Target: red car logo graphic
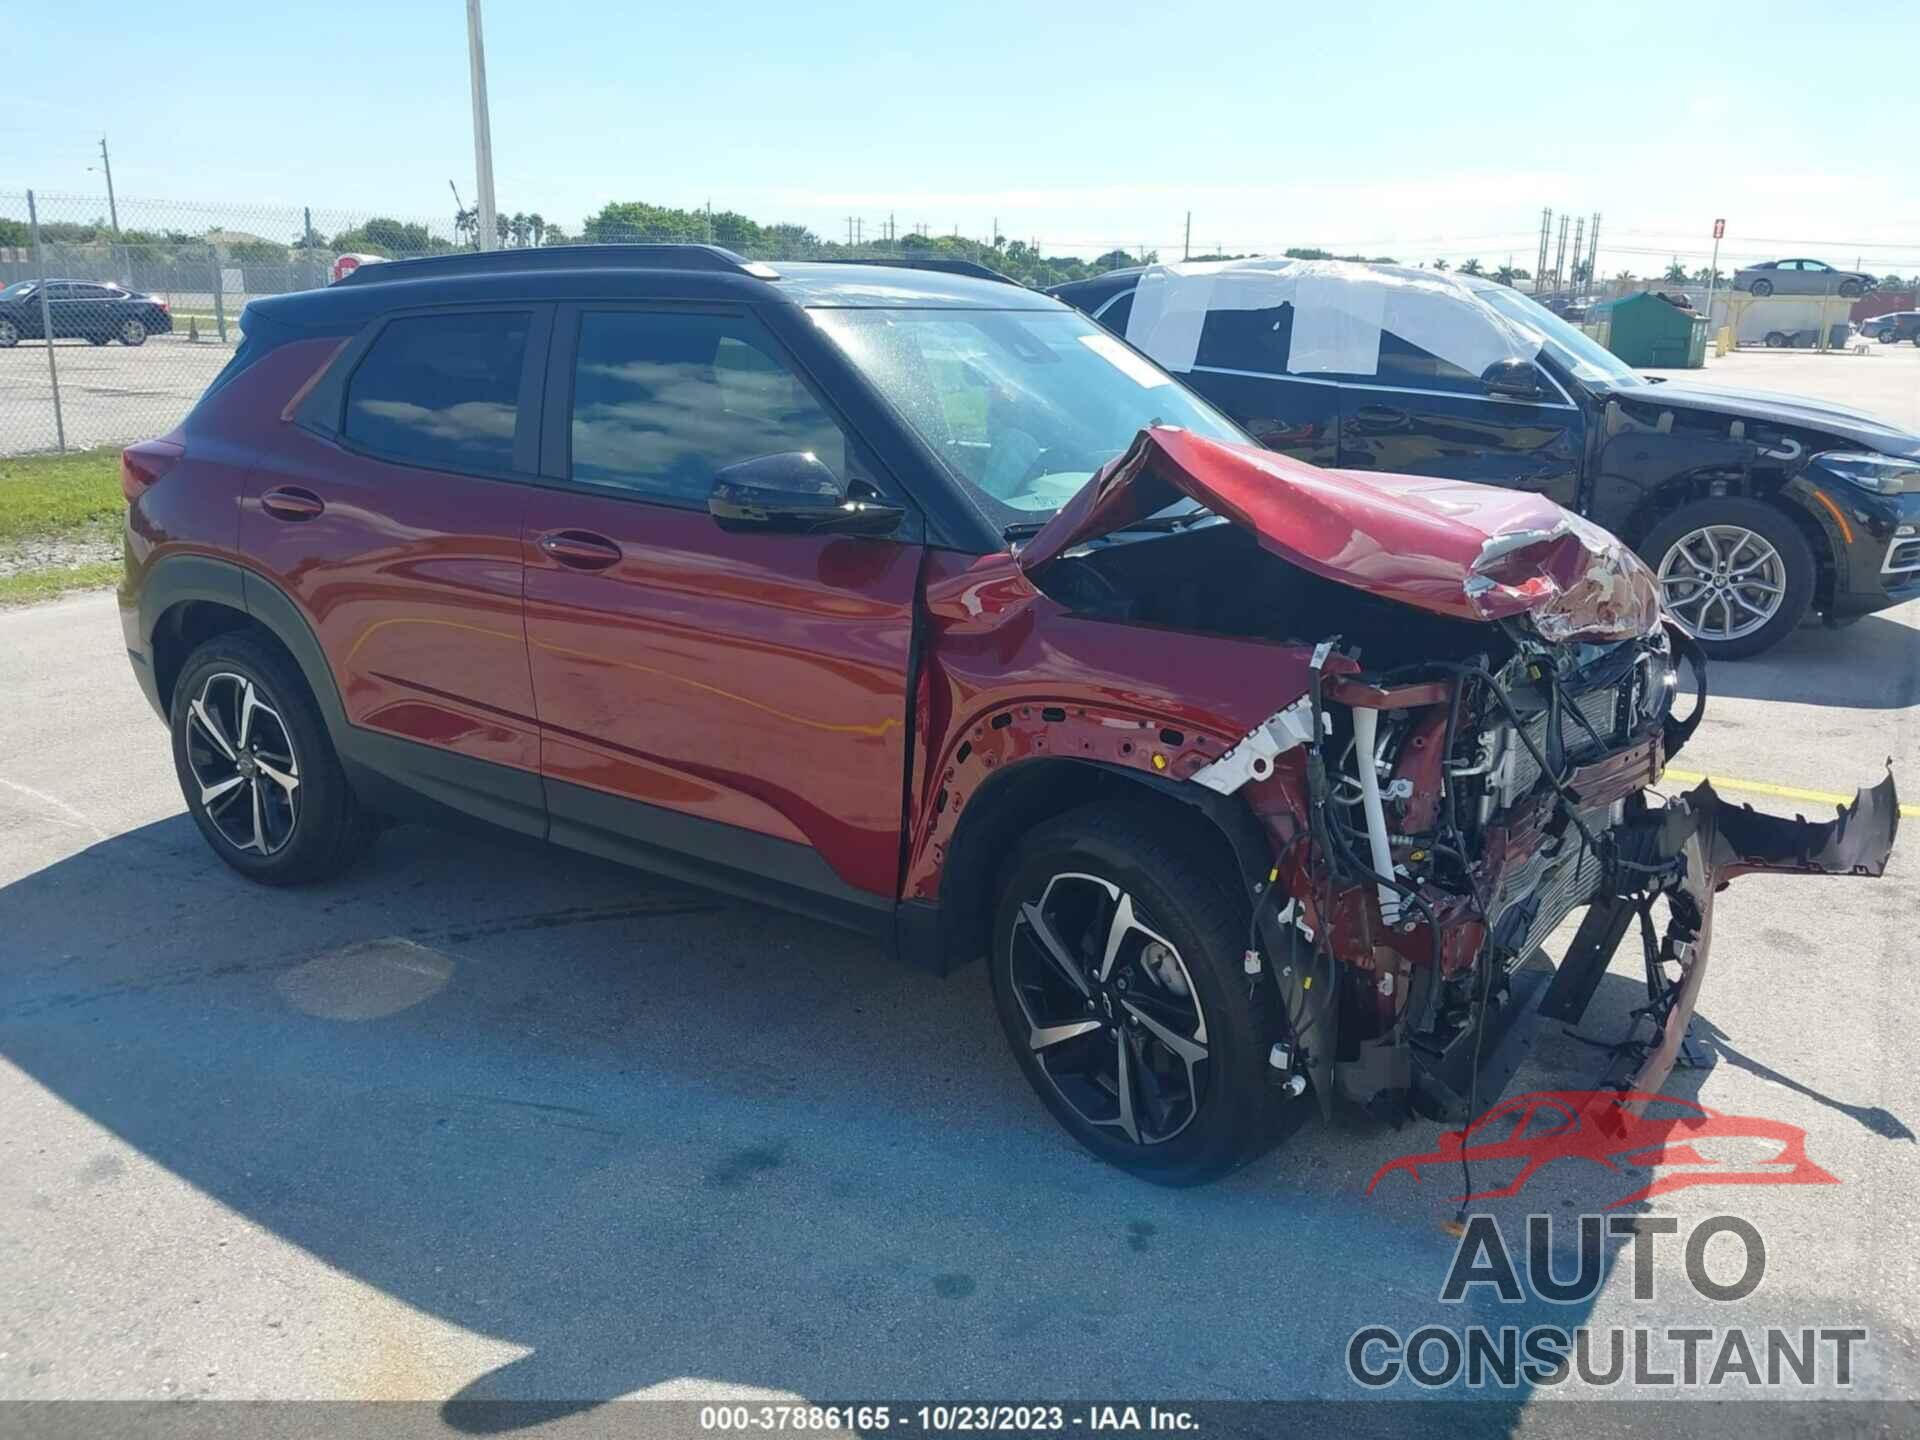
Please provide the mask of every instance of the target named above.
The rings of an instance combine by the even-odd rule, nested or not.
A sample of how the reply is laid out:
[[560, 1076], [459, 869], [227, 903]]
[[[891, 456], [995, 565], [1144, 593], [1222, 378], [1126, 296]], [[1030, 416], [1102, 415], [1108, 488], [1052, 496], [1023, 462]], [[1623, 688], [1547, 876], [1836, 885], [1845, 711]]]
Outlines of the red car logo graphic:
[[[1616, 1172], [1664, 1169], [1640, 1188], [1607, 1204], [1609, 1209], [1698, 1185], [1819, 1185], [1840, 1183], [1836, 1177], [1806, 1158], [1804, 1130], [1790, 1124], [1753, 1117], [1723, 1114], [1675, 1097], [1629, 1091], [1534, 1092], [1509, 1098], [1463, 1130], [1444, 1132], [1435, 1151], [1393, 1159], [1375, 1172], [1367, 1187], [1368, 1195], [1389, 1174], [1406, 1171], [1418, 1184], [1423, 1167], [1459, 1169], [1463, 1156], [1477, 1166], [1520, 1161], [1519, 1171], [1505, 1184], [1460, 1197], [1460, 1203], [1515, 1196], [1540, 1169], [1561, 1159], [1586, 1160]], [[1722, 1159], [1707, 1152], [1747, 1152]]]

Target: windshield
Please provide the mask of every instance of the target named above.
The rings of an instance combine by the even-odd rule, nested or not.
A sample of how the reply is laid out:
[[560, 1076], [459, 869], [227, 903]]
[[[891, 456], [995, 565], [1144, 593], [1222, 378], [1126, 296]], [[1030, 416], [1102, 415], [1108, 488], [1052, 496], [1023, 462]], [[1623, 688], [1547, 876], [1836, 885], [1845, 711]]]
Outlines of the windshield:
[[20, 299], [25, 297], [34, 290], [36, 282], [22, 280], [9, 285], [0, 291], [0, 300]]
[[1640, 385], [1647, 383], [1631, 368], [1589, 336], [1528, 297], [1505, 285], [1474, 286], [1472, 293], [1506, 319], [1539, 341], [1542, 349], [1579, 380], [1587, 383], [1620, 386]]
[[819, 309], [812, 316], [998, 523], [1045, 517], [1070, 499], [1096, 470], [1124, 451], [1140, 430], [1152, 425], [1179, 426], [1208, 438], [1246, 443], [1245, 433], [1109, 333], [1072, 311], [992, 311], [881, 309]]

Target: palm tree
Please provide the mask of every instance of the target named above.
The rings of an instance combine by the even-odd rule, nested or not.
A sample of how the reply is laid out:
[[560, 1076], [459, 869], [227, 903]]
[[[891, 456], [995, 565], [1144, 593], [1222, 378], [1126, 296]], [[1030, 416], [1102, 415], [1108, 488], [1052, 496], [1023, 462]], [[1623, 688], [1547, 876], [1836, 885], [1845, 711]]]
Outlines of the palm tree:
[[524, 212], [515, 212], [509, 223], [509, 230], [512, 244], [517, 247], [525, 247], [530, 243], [531, 231], [528, 218]]
[[1663, 278], [1668, 282], [1685, 283], [1689, 277], [1686, 267], [1675, 256], [1665, 270]]
[[1512, 286], [1515, 278], [1516, 272], [1511, 263], [1501, 265], [1496, 271], [1494, 277], [1502, 285]]
[[548, 226], [539, 212], [532, 212], [526, 217], [533, 244], [537, 248], [541, 243]]
[[1480, 276], [1483, 272], [1482, 263], [1475, 257], [1461, 263], [1458, 268], [1460, 273], [1470, 276]]
[[1436, 259], [1433, 263], [1433, 268], [1437, 271], [1446, 271], [1450, 268], [1448, 262], [1444, 259]]

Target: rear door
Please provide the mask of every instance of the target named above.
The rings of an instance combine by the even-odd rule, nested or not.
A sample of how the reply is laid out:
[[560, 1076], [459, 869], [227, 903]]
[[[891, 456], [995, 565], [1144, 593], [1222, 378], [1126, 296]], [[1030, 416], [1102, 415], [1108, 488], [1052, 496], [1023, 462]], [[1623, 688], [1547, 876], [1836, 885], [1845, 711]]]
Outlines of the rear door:
[[[529, 648], [542, 729], [541, 754], [554, 840], [648, 864], [691, 856], [694, 869], [743, 872], [784, 888], [790, 901], [838, 910], [889, 904], [897, 891], [915, 607], [923, 546], [912, 506], [748, 307], [561, 307], [548, 383], [542, 489], [527, 514], [525, 557]], [[761, 454], [810, 450], [843, 481], [908, 507], [910, 521], [890, 539], [722, 532], [706, 510], [715, 470]]]
[[[1489, 394], [1472, 364], [1511, 346], [1491, 320], [1465, 298], [1437, 293], [1412, 298], [1414, 304], [1440, 312], [1422, 317], [1403, 299], [1396, 317], [1363, 337], [1348, 329], [1342, 353], [1329, 359], [1340, 388], [1340, 467], [1468, 480], [1540, 493], [1569, 508], [1577, 508], [1584, 425], [1582, 413], [1552, 376], [1536, 365], [1542, 399], [1518, 400]], [[1396, 324], [1419, 335], [1424, 345], [1396, 328]]]
[[363, 759], [427, 794], [530, 834], [544, 831], [535, 712], [524, 639], [520, 523], [537, 467], [540, 383], [552, 318], [547, 306], [452, 308], [388, 317], [351, 342], [301, 409], [301, 424], [263, 451], [247, 482], [239, 548], [302, 609], [327, 657]]

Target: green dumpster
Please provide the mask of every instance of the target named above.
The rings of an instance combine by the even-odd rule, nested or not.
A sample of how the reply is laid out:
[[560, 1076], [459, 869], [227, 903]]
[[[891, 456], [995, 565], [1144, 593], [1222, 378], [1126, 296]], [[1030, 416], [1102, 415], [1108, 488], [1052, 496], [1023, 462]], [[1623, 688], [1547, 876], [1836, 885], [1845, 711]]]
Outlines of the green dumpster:
[[1707, 317], [1655, 293], [1641, 292], [1608, 302], [1590, 311], [1588, 329], [1613, 353], [1633, 368], [1698, 368], [1704, 365], [1708, 331]]

